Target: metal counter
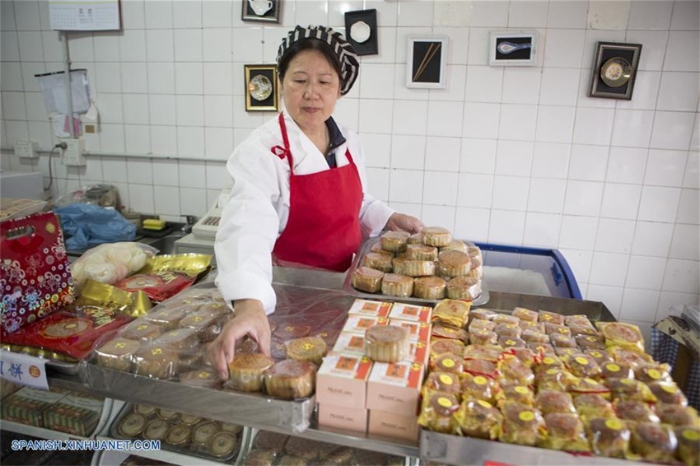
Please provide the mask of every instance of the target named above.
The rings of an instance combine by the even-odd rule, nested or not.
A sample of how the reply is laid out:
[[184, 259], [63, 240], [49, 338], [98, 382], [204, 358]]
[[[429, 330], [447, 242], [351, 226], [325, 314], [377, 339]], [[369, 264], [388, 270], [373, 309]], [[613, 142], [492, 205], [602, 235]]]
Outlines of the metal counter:
[[[84, 383], [75, 375], [51, 373], [49, 378], [51, 386], [85, 391], [128, 401], [155, 405], [226, 422], [242, 424], [261, 429], [313, 439], [346, 446], [409, 457], [417, 457], [458, 464], [483, 464], [482, 458], [509, 462], [523, 463], [519, 448], [528, 448], [454, 436], [449, 436], [426, 431], [422, 433], [420, 443], [329, 428], [317, 425], [314, 398], [296, 401], [276, 400], [266, 396], [190, 387], [177, 383], [148, 378], [102, 368], [89, 363], [82, 363], [80, 370]], [[492, 291], [489, 303], [485, 307], [506, 312], [511, 312], [515, 306], [548, 310], [564, 314], [587, 314], [592, 320], [615, 321], [609, 310], [601, 303], [597, 302]], [[319, 293], [315, 290], [332, 290], [331, 294], [338, 297], [337, 303], [351, 303], [353, 299], [343, 291], [345, 274], [312, 270], [279, 268], [274, 271], [274, 286], [276, 290], [292, 288], [295, 296]], [[525, 462], [529, 464], [566, 464], [560, 452], [530, 448], [531, 454]], [[586, 463], [579, 462], [571, 464], [602, 464], [594, 458], [585, 457]]]

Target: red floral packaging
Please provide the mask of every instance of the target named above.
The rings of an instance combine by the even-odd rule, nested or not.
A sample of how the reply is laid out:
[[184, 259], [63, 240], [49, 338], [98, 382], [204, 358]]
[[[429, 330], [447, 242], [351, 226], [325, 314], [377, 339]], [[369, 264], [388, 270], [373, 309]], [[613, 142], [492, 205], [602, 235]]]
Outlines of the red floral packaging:
[[61, 311], [54, 313], [31, 325], [3, 338], [3, 347], [51, 359], [62, 359], [71, 362], [82, 359], [89, 354], [99, 337], [117, 329], [131, 320], [128, 316], [118, 313], [114, 309], [98, 306], [79, 306], [69, 311]]
[[146, 265], [139, 273], [121, 280], [115, 284], [116, 287], [131, 292], [142, 291], [156, 302], [162, 302], [194, 284], [199, 274], [208, 270], [213, 256], [204, 254], [180, 254], [178, 255], [162, 255], [147, 259]]
[[0, 222], [0, 306], [1, 333], [3, 337], [17, 331], [22, 327], [46, 316], [73, 302], [74, 297], [72, 280], [59, 221], [54, 212], [48, 212]]

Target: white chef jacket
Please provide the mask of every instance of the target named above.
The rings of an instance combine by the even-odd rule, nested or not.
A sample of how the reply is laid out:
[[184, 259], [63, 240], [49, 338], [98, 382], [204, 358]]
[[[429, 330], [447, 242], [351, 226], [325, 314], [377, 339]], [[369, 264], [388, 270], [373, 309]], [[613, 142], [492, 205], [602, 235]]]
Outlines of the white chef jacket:
[[[285, 158], [281, 159], [270, 151], [273, 146], [284, 146], [277, 116], [254, 131], [245, 141], [235, 148], [227, 163], [227, 169], [233, 180], [230, 201], [224, 206], [215, 242], [215, 250], [218, 272], [216, 283], [225, 300], [229, 302], [241, 299], [259, 299], [268, 315], [275, 310], [276, 296], [272, 287], [272, 264], [271, 255], [277, 239], [287, 224], [290, 207], [289, 161]], [[347, 141], [335, 150], [337, 166], [341, 167], [349, 163], [345, 153], [348, 148], [357, 167], [364, 193], [360, 214], [360, 220], [363, 237], [376, 236], [382, 230], [389, 218], [395, 211], [368, 193], [365, 169], [365, 154], [357, 134], [341, 125], [337, 126]], [[300, 129], [296, 123], [285, 112], [285, 121], [294, 164], [295, 175], [312, 174], [330, 169], [324, 155]]]

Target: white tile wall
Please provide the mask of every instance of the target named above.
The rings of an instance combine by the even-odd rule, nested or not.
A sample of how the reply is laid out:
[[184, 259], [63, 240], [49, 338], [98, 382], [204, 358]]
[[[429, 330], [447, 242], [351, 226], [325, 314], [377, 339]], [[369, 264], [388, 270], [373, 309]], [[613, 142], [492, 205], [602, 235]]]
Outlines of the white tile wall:
[[[245, 22], [240, 19], [240, 4], [215, 0], [157, 1], [130, 0], [122, 3], [123, 32], [72, 34], [70, 44], [73, 63], [87, 68], [101, 120], [99, 133], [86, 138], [89, 150], [111, 155], [92, 155], [85, 170], [54, 166], [62, 191], [91, 180], [116, 184], [127, 207], [179, 219], [179, 214], [204, 214], [220, 188], [230, 184], [223, 164], [233, 148], [273, 114], [244, 111], [243, 64], [273, 63], [281, 36], [296, 23], [326, 23], [344, 29], [342, 13], [348, 9], [377, 8], [379, 21], [379, 55], [361, 57], [360, 81], [337, 107], [337, 118], [360, 133], [368, 156], [368, 180], [374, 194], [399, 209], [453, 229], [456, 236], [476, 240], [559, 248], [567, 256], [586, 299], [601, 300], [618, 316], [644, 326], [666, 315], [674, 305], [698, 301], [699, 149], [700, 12], [696, 1], [630, 0], [622, 3], [579, 0], [489, 1], [356, 1], [342, 4], [325, 0], [291, 0], [283, 2], [282, 25]], [[35, 74], [62, 69], [63, 48], [57, 32], [49, 30], [47, 2], [10, 0], [0, 2], [2, 147], [31, 138], [46, 148], [53, 143]], [[643, 47], [633, 97], [629, 102], [587, 97], [597, 41], [641, 43]], [[444, 35], [449, 38], [446, 90], [405, 89], [406, 37], [411, 34]], [[534, 67], [488, 67], [488, 38], [491, 30], [538, 29], [540, 62]], [[179, 161], [128, 157], [127, 152], [187, 157]], [[27, 166], [3, 154], [3, 167], [26, 170]], [[47, 173], [46, 157], [36, 165]]]

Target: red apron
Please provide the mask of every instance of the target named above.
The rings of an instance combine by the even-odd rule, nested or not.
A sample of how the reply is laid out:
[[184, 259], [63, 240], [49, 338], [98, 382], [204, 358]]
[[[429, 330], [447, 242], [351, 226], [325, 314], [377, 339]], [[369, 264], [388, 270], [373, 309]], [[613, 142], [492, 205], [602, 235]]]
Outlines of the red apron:
[[283, 114], [279, 114], [279, 123], [285, 148], [275, 147], [271, 151], [281, 158], [287, 157], [290, 169], [290, 209], [287, 224], [283, 232], [277, 240], [273, 252], [275, 263], [288, 262], [337, 271], [345, 271], [350, 267], [353, 255], [361, 243], [362, 239], [359, 218], [363, 197], [362, 186], [358, 172], [348, 149], [345, 154], [349, 162], [347, 165], [312, 174], [298, 175], [294, 174], [294, 164]]

